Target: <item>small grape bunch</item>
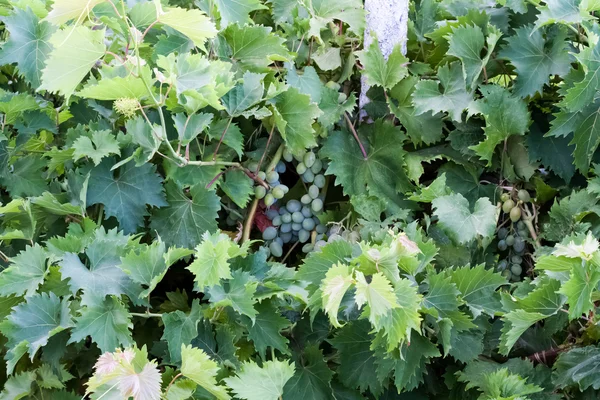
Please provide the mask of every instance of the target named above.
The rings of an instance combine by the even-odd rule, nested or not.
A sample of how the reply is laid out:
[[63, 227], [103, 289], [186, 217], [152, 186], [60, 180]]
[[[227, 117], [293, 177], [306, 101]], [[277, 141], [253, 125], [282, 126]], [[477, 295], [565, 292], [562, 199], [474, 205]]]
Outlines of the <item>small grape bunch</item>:
[[523, 272], [523, 265], [529, 232], [527, 225], [523, 220], [523, 212], [521, 207], [523, 203], [531, 202], [531, 198], [529, 194], [526, 190], [522, 189], [517, 192], [517, 201], [515, 202], [507, 192], [501, 195], [502, 205], [502, 210], [507, 218], [508, 226], [499, 228], [497, 232], [498, 242], [497, 246], [505, 258], [498, 263], [497, 268], [506, 278], [515, 282], [520, 280]]
[[280, 160], [272, 171], [257, 171], [258, 167], [258, 163], [252, 163], [247, 167], [251, 172], [255, 173], [258, 178], [268, 184], [268, 189], [260, 183], [256, 185], [254, 190], [256, 199], [262, 199], [267, 207], [269, 207], [285, 196], [289, 190], [288, 186], [280, 183], [279, 178], [280, 178], [279, 174], [285, 173], [287, 168], [285, 163]]
[[309, 151], [295, 156], [285, 148], [283, 154], [284, 161], [293, 162], [294, 158], [297, 161], [296, 170], [302, 181], [308, 186], [306, 194], [301, 197], [300, 201], [305, 205], [309, 206], [315, 214], [321, 212], [323, 208], [324, 200], [321, 191], [326, 185], [326, 179], [323, 173], [325, 168], [323, 161], [313, 152]]

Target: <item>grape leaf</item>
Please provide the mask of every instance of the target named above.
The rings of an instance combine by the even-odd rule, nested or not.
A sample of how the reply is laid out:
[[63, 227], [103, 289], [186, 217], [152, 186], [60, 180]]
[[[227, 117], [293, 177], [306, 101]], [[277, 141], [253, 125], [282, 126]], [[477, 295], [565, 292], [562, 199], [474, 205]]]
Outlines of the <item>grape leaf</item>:
[[338, 314], [340, 305], [347, 290], [353, 285], [354, 281], [352, 277], [352, 272], [349, 266], [340, 263], [331, 267], [327, 272], [321, 284], [322, 309], [328, 314], [330, 322], [334, 327], [342, 327], [338, 320]]
[[223, 33], [223, 36], [231, 48], [231, 57], [233, 62], [237, 64], [243, 69], [255, 72], [268, 72], [268, 66], [274, 61], [287, 61], [290, 56], [287, 50], [283, 45], [284, 39], [275, 35], [271, 34], [271, 28], [260, 26], [240, 26], [236, 24], [230, 24]]
[[155, 211], [152, 216], [150, 227], [155, 230], [168, 246], [175, 246], [187, 248], [193, 248], [201, 242], [202, 235], [207, 231], [214, 232], [217, 227], [216, 220], [217, 213], [220, 208], [219, 198], [214, 191], [208, 190], [200, 185], [190, 187], [190, 198], [172, 182], [168, 182], [165, 186], [168, 206]]
[[403, 199], [399, 192], [406, 192], [411, 191], [412, 187], [404, 169], [404, 162], [403, 158], [406, 153], [402, 146], [403, 134], [395, 127], [389, 123], [380, 120], [374, 124], [361, 126], [359, 137], [367, 153], [367, 160], [362, 155], [361, 150], [350, 132], [335, 132], [330, 135], [322, 148], [321, 153], [331, 161], [325, 173], [336, 176], [335, 183], [343, 186], [344, 193], [351, 195], [367, 194], [381, 198], [388, 203], [388, 210], [396, 211], [402, 207]]
[[76, 19], [76, 23], [81, 23], [90, 13], [93, 8], [98, 4], [103, 2], [105, 0], [55, 0], [52, 5], [52, 9], [45, 19], [57, 25], [60, 25], [72, 19]]
[[99, 349], [103, 352], [112, 352], [121, 347], [129, 347], [133, 342], [130, 330], [134, 327], [131, 321], [131, 317], [128, 311], [125, 307], [117, 298], [111, 296], [96, 304], [92, 304], [80, 310], [80, 315], [75, 318], [75, 323], [68, 343], [76, 343], [90, 336], [93, 342], [97, 344]]
[[273, 306], [270, 302], [264, 301], [255, 307], [257, 315], [252, 324], [248, 328], [248, 338], [252, 340], [258, 354], [265, 360], [267, 348], [278, 350], [283, 354], [290, 354], [288, 348], [289, 340], [279, 333], [284, 329], [288, 328], [292, 325], [289, 320], [281, 316], [277, 308]]
[[301, 93], [295, 88], [290, 88], [276, 98], [274, 110], [274, 117], [275, 123], [288, 148], [294, 153], [301, 153], [307, 148], [316, 146], [315, 132], [312, 126], [314, 120], [322, 113], [317, 106], [311, 102], [309, 96]]
[[236, 23], [243, 24], [252, 22], [248, 15], [253, 11], [267, 9], [259, 0], [216, 0], [216, 4], [221, 17], [221, 29], [232, 23]]
[[109, 158], [90, 171], [90, 175], [87, 196], [87, 206], [104, 203], [106, 218], [113, 216], [119, 221], [120, 226], [125, 233], [131, 233], [136, 231], [138, 227], [143, 226], [143, 217], [149, 215], [147, 211], [147, 205], [158, 207], [168, 206], [161, 183], [162, 179], [155, 171], [155, 167], [151, 164], [145, 164], [136, 168], [131, 162], [122, 166], [117, 170], [118, 176], [110, 169], [115, 161]]
[[241, 208], [245, 208], [254, 192], [254, 181], [248, 177], [244, 171], [238, 170], [234, 170], [227, 173], [224, 180], [220, 185], [220, 187], [233, 202]]
[[6, 345], [8, 349], [7, 357], [9, 374], [16, 363], [25, 352], [29, 352], [30, 358], [33, 360], [38, 350], [47, 344], [50, 337], [73, 326], [69, 310], [70, 303], [67, 299], [62, 300], [52, 293], [41, 293], [29, 297], [26, 302], [16, 306], [5, 320], [0, 323], [0, 331], [8, 340]]
[[258, 283], [251, 276], [248, 272], [244, 272], [240, 270], [236, 270], [231, 273], [232, 278], [227, 281], [223, 282], [219, 285], [215, 285], [208, 290], [210, 297], [210, 301], [214, 306], [231, 307], [240, 314], [245, 315], [253, 321], [256, 319], [257, 312], [254, 306], [255, 301], [254, 296]]
[[264, 362], [261, 367], [252, 361], [243, 363], [240, 369], [234, 377], [225, 378], [224, 380], [238, 398], [246, 400], [277, 400], [283, 393], [283, 389], [286, 383], [294, 374], [295, 370], [294, 366], [285, 361], [272, 360]]
[[[438, 75], [439, 83], [432, 80], [422, 80], [417, 83], [413, 95], [413, 99], [416, 115], [420, 115], [429, 111], [433, 113], [444, 112], [448, 112], [453, 120], [457, 121], [461, 121], [463, 110], [467, 108], [472, 100], [472, 96], [467, 91], [464, 78], [461, 70], [460, 63], [454, 62], [447, 66], [443, 66], [438, 69]], [[440, 84], [444, 88], [440, 91]]]
[[594, 46], [585, 48], [574, 57], [580, 62], [584, 69], [585, 75], [583, 79], [575, 83], [572, 87], [567, 90], [562, 102], [567, 109], [572, 112], [576, 112], [588, 106], [594, 99], [597, 89], [600, 85], [600, 43]]
[[160, 23], [168, 26], [182, 33], [194, 42], [195, 45], [205, 51], [204, 45], [207, 39], [215, 37], [217, 33], [215, 26], [205, 14], [200, 9], [185, 9], [177, 7], [165, 9], [159, 18]]
[[432, 202], [434, 209], [434, 214], [438, 216], [439, 220], [438, 224], [458, 243], [467, 243], [479, 236], [486, 238], [493, 235], [496, 227], [496, 207], [486, 198], [479, 198], [476, 202], [472, 211], [467, 200], [460, 194], [451, 194], [434, 199]]
[[93, 132], [90, 138], [86, 136], [81, 136], [76, 139], [72, 146], [74, 150], [73, 159], [76, 161], [83, 157], [87, 157], [91, 158], [96, 166], [100, 164], [102, 159], [111, 155], [112, 154], [120, 155], [120, 151], [119, 144], [114, 136], [107, 130]]
[[9, 377], [6, 381], [3, 389], [0, 395], [0, 400], [17, 400], [26, 398], [32, 393], [32, 384], [36, 379], [36, 373], [33, 371], [25, 371]]
[[539, 13], [537, 18], [536, 25], [537, 28], [546, 25], [554, 23], [571, 24], [581, 23], [592, 18], [590, 14], [580, 7], [581, 0], [546, 0], [544, 6], [538, 6]]
[[172, 312], [162, 314], [162, 319], [164, 326], [164, 332], [161, 340], [165, 341], [168, 345], [170, 362], [174, 364], [180, 364], [182, 361], [182, 349], [186, 346], [198, 335], [198, 324], [202, 319], [202, 310], [198, 301], [193, 301], [191, 311], [187, 314], [179, 310]]
[[242, 115], [245, 111], [262, 100], [264, 91], [263, 79], [266, 74], [259, 74], [248, 71], [243, 74], [243, 83], [237, 85], [224, 96], [222, 100], [227, 112], [230, 116], [235, 117]]
[[392, 309], [380, 318], [379, 325], [375, 325], [376, 328], [383, 329], [383, 336], [386, 338], [388, 351], [391, 351], [406, 341], [411, 341], [411, 330], [418, 330], [421, 320], [419, 313], [419, 309], [421, 308], [422, 298], [417, 292], [416, 288], [408, 279], [401, 279], [394, 283], [394, 290], [398, 306]]
[[599, 101], [595, 101], [584, 108], [581, 113], [581, 124], [575, 129], [573, 137], [569, 145], [576, 145], [573, 153], [574, 163], [578, 170], [585, 175], [593, 158], [594, 153], [600, 144], [600, 113], [598, 109]]
[[178, 133], [179, 140], [182, 146], [186, 146], [209, 126], [213, 118], [213, 114], [206, 113], [192, 114], [186, 117], [185, 115], [180, 113], [173, 116], [173, 120]]
[[521, 97], [531, 96], [542, 92], [544, 85], [549, 83], [549, 76], [554, 75], [562, 76], [569, 72], [571, 65], [571, 58], [568, 53], [568, 49], [564, 33], [560, 33], [549, 40], [543, 37], [543, 31], [532, 26], [526, 26], [515, 30], [514, 35], [506, 39], [507, 45], [500, 51], [499, 56], [510, 61], [518, 74], [513, 90], [514, 94]]
[[89, 72], [95, 64], [105, 53], [105, 29], [95, 30], [82, 26], [72, 28], [66, 28], [53, 34], [49, 41], [54, 46], [47, 59], [45, 67], [42, 71], [42, 83], [39, 89], [51, 92], [57, 92], [69, 98], [78, 85]]
[[587, 346], [580, 348], [575, 348], [560, 354], [554, 365], [553, 381], [560, 387], [564, 387], [574, 385], [578, 385], [582, 391], [592, 386], [596, 390], [600, 389], [600, 381], [598, 377], [597, 371], [600, 366], [600, 349], [595, 346]]
[[47, 183], [42, 174], [42, 170], [47, 164], [42, 158], [33, 155], [18, 158], [12, 166], [12, 170], [2, 178], [3, 185], [7, 188], [8, 192], [14, 197], [25, 196], [41, 196], [47, 189]]
[[402, 54], [401, 45], [396, 45], [386, 61], [382, 54], [377, 40], [374, 39], [368, 49], [357, 53], [363, 67], [362, 73], [366, 76], [367, 84], [372, 86], [376, 85], [381, 86], [385, 89], [391, 89], [405, 77], [409, 74], [406, 66], [409, 60]]
[[368, 316], [369, 321], [375, 326], [379, 325], [380, 318], [386, 315], [394, 308], [399, 307], [393, 287], [387, 278], [381, 273], [372, 274], [369, 284], [361, 271], [356, 271], [356, 280], [355, 301], [360, 309], [365, 304], [369, 307], [365, 307], [364, 314]]
[[582, 265], [580, 264], [573, 266], [569, 279], [561, 287], [559, 291], [567, 297], [567, 303], [569, 306], [569, 319], [576, 319], [594, 309], [594, 304], [592, 298], [592, 294], [596, 289], [600, 280], [600, 273], [593, 263], [587, 262]]
[[498, 287], [507, 283], [505, 278], [492, 270], [487, 269], [481, 264], [475, 267], [466, 266], [447, 271], [453, 282], [462, 295], [462, 299], [468, 306], [475, 318], [483, 312], [489, 315], [494, 315], [495, 312], [501, 309], [498, 293], [495, 291]]
[[[141, 100], [150, 95], [142, 78], [129, 75], [125, 77], [117, 76], [109, 78], [105, 77], [96, 82], [86, 85], [76, 94], [81, 97], [100, 100], [115, 100], [121, 98], [131, 98]], [[153, 82], [146, 83], [151, 86]]]
[[362, 2], [357, 0], [313, 0], [307, 4], [308, 12], [312, 15], [309, 21], [310, 27], [309, 34], [321, 39], [320, 35], [320, 31], [326, 28], [329, 23], [333, 22], [333, 19], [343, 21], [349, 25], [349, 30], [358, 36], [362, 36], [365, 25], [365, 14]]
[[224, 387], [217, 385], [217, 375], [219, 369], [216, 363], [210, 359], [206, 353], [200, 349], [191, 346], [182, 345], [180, 350], [182, 359], [181, 366], [181, 371], [182, 375], [192, 380], [210, 393], [219, 400], [226, 400], [231, 399]]
[[0, 64], [5, 64], [16, 63], [20, 72], [35, 89], [41, 84], [41, 72], [48, 56], [52, 48], [49, 41], [56, 28], [44, 21], [40, 22], [38, 18], [31, 9], [22, 10], [16, 7], [13, 14], [4, 18], [5, 29], [10, 32], [10, 36], [8, 40], [0, 51]]
[[47, 263], [48, 254], [41, 246], [35, 244], [32, 246], [28, 246], [16, 256], [10, 260], [10, 265], [0, 273], [0, 295], [5, 296], [13, 294], [19, 296], [25, 295], [32, 296], [37, 290], [40, 284], [42, 284], [48, 272]]
[[[128, 120], [125, 124], [126, 131], [132, 138], [132, 142], [140, 146], [142, 150], [143, 156], [142, 161], [146, 162], [152, 159], [158, 150], [160, 145], [161, 137], [157, 137], [156, 131], [140, 116]], [[135, 165], [141, 165], [141, 162]]]
[[293, 377], [285, 384], [283, 391], [283, 400], [302, 400], [306, 399], [317, 400], [328, 400], [332, 398], [331, 380], [333, 373], [328, 367], [324, 359], [321, 351], [317, 345], [309, 345], [304, 350], [296, 363], [296, 370]]

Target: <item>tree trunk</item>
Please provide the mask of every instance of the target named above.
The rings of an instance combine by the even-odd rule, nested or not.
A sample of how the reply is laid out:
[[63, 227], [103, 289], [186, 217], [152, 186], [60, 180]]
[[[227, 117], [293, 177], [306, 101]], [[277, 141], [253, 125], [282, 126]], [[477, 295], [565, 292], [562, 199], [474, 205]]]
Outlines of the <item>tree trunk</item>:
[[[374, 35], [378, 40], [380, 49], [386, 61], [397, 43], [401, 43], [403, 55], [406, 52], [409, 0], [365, 0], [366, 22], [366, 28], [364, 34], [364, 48], [366, 49], [371, 45]], [[366, 95], [369, 87], [364, 76], [361, 79], [361, 91], [359, 99], [359, 106], [361, 110], [361, 116], [364, 116], [363, 107], [370, 101]]]

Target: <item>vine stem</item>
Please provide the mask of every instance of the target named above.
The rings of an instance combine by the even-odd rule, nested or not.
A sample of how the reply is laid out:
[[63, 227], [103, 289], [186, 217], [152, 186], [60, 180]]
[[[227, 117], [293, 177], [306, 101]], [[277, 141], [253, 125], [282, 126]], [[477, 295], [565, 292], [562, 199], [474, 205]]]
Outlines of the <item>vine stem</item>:
[[243, 243], [249, 240], [251, 231], [255, 216], [259, 201], [259, 199], [255, 198], [250, 208], [247, 219], [244, 226], [242, 238], [241, 243]]
[[213, 156], [213, 161], [216, 160], [217, 154], [220, 147], [224, 139], [225, 135], [229, 128], [231, 124], [233, 117], [230, 117], [222, 133], [218, 143], [214, 151]]
[[178, 373], [178, 374], [174, 376], [172, 380], [170, 382], [165, 390], [165, 391], [164, 395], [166, 399], [166, 396], [167, 394], [174, 383], [179, 377], [183, 376], [183, 374], [182, 373]]
[[358, 135], [354, 127], [352, 122], [349, 117], [347, 112], [345, 112], [344, 115], [348, 125], [361, 150], [363, 157], [365, 161], [368, 160], [368, 156], [366, 151], [363, 145], [360, 140]]
[[270, 131], [267, 142], [265, 147], [265, 151], [264, 151], [258, 164], [257, 170], [256, 172], [260, 171], [260, 167], [261, 167], [265, 157], [268, 151], [269, 146], [275, 129], [275, 125], [274, 123]]
[[148, 312], [142, 313], [133, 313], [133, 312], [129, 314], [132, 316], [134, 316], [142, 318], [150, 318], [154, 317], [158, 318], [162, 318], [162, 314], [158, 313], [152, 313]]

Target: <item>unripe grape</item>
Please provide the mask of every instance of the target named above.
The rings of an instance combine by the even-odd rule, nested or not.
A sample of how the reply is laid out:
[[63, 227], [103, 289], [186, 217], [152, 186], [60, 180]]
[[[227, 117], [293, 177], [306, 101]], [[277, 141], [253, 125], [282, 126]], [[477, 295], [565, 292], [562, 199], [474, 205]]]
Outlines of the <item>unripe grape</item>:
[[322, 247], [324, 247], [327, 243], [327, 242], [323, 240], [319, 240], [315, 243], [314, 247], [314, 251], [320, 251]]
[[506, 260], [503, 260], [498, 263], [497, 269], [501, 271], [505, 269], [506, 269], [508, 264]]
[[308, 219], [312, 219], [312, 212], [310, 208], [306, 206], [302, 207], [301, 211], [300, 211], [304, 217]]
[[269, 226], [271, 227], [268, 227], [263, 231], [262, 236], [263, 240], [267, 241], [269, 240], [273, 240], [277, 235], [277, 230], [275, 227]]
[[302, 248], [302, 252], [307, 253], [313, 251], [314, 247], [311, 243], [306, 243]]
[[515, 242], [515, 237], [512, 235], [508, 235], [505, 240], [507, 246], [512, 246]]
[[312, 231], [315, 227], [315, 224], [313, 220], [309, 218], [306, 218], [302, 223], [302, 228], [308, 231]]
[[271, 252], [271, 254], [275, 257], [281, 257], [283, 253], [283, 251], [282, 246], [278, 243], [274, 241], [270, 243], [269, 248]]
[[312, 199], [316, 199], [319, 195], [319, 188], [315, 185], [311, 185], [308, 190], [309, 197], [310, 196]]
[[282, 156], [285, 161], [290, 162], [294, 159], [293, 154], [286, 148], [284, 148]]
[[299, 211], [297, 211], [292, 214], [292, 221], [296, 223], [301, 223], [305, 218], [301, 212]]
[[511, 258], [511, 262], [515, 264], [521, 264], [522, 262], [522, 257], [518, 255], [513, 255]]
[[518, 230], [522, 230], [527, 228], [525, 223], [522, 221], [518, 221], [516, 225]]
[[518, 231], [518, 235], [523, 238], [527, 238], [529, 234], [529, 231], [526, 229], [522, 230], [520, 230]]
[[304, 165], [308, 168], [312, 167], [312, 166], [315, 162], [316, 158], [315, 154], [313, 152], [309, 151], [304, 155], [303, 160]]
[[284, 244], [286, 244], [290, 242], [292, 238], [292, 233], [290, 232], [286, 233], [281, 233], [280, 236]]
[[510, 217], [511, 221], [515, 222], [519, 220], [521, 217], [521, 210], [519, 207], [515, 207], [510, 210]]
[[270, 207], [275, 202], [275, 198], [271, 193], [267, 193], [264, 198], [264, 202], [267, 207]]
[[317, 233], [322, 234], [324, 234], [327, 230], [327, 226], [322, 224], [318, 224], [316, 227], [316, 229]]
[[277, 215], [272, 221], [272, 224], [275, 226], [280, 226], [282, 224], [282, 220], [281, 216]]
[[531, 199], [529, 192], [526, 190], [522, 189], [518, 191], [518, 197], [521, 201], [525, 202], [529, 202]]
[[502, 193], [502, 194], [500, 198], [500, 199], [502, 202], [506, 202], [509, 198], [510, 200], [510, 195], [507, 193]]
[[506, 250], [508, 246], [505, 240], [500, 240], [498, 243], [498, 249], [502, 251]]
[[514, 200], [510, 199], [506, 201], [505, 201], [502, 206], [502, 210], [506, 213], [509, 213], [515, 206]]
[[512, 275], [511, 271], [509, 270], [511, 269], [504, 269], [506, 270], [502, 271], [501, 275], [505, 277], [508, 280], [510, 280]]
[[296, 172], [300, 175], [304, 174], [306, 172], [307, 168], [305, 164], [301, 162], [296, 167]]
[[522, 272], [522, 268], [521, 265], [517, 264], [512, 264], [511, 267], [511, 273], [514, 275], [520, 276]]
[[285, 173], [287, 168], [285, 163], [281, 161], [279, 161], [276, 166], [275, 170], [279, 173]]
[[316, 175], [313, 182], [314, 182], [314, 186], [315, 184], [318, 188], [322, 188], [325, 186], [326, 182], [325, 176], [321, 174], [317, 174], [319, 175]]
[[306, 170], [302, 176], [304, 182], [311, 183], [314, 181], [314, 177], [315, 177], [312, 171], [308, 170]]
[[290, 213], [288, 212], [286, 213], [281, 215], [281, 221], [284, 223], [291, 223], [292, 219], [292, 217]]
[[280, 227], [280, 232], [285, 233], [287, 233], [291, 232], [292, 228], [291, 223], [283, 223]]
[[525, 243], [522, 239], [518, 238], [520, 239], [516, 239], [514, 245], [513, 244], [513, 249], [517, 252], [522, 252], [525, 248]]
[[302, 229], [302, 223], [292, 223], [292, 231], [296, 231], [296, 232]]
[[248, 170], [250, 170], [252, 172], [256, 173], [258, 168], [258, 163], [254, 162], [253, 162], [249, 164], [248, 165]]
[[312, 166], [310, 167], [311, 171], [315, 174], [319, 173], [322, 169], [323, 165], [322, 161], [320, 159], [316, 159]]
[[304, 243], [308, 241], [310, 237], [310, 232], [306, 230], [302, 229], [298, 231], [298, 238], [299, 242]]
[[267, 192], [264, 186], [256, 186], [254, 190], [255, 194], [256, 199], [260, 199], [264, 198]]
[[317, 198], [312, 201], [311, 206], [312, 211], [316, 213], [321, 211], [323, 208], [323, 202], [321, 199]]
[[261, 179], [261, 180], [265, 180], [266, 178], [266, 173], [263, 171], [261, 171], [257, 173], [257, 177]]
[[269, 171], [266, 175], [266, 178], [267, 182], [271, 184], [278, 181], [279, 179], [279, 175], [274, 169], [273, 171]]
[[497, 235], [499, 239], [504, 239], [506, 238], [508, 234], [508, 230], [505, 228], [503, 227], [498, 230]]
[[311, 203], [313, 199], [307, 194], [306, 194], [302, 196], [300, 201], [301, 201], [302, 204], [306, 204], [306, 205]]
[[279, 215], [279, 211], [273, 208], [272, 209], [268, 209], [265, 211], [265, 215], [271, 220], [273, 220], [275, 217]]
[[271, 193], [275, 199], [280, 199], [284, 197], [285, 193], [281, 188], [282, 187], [278, 186], [274, 188]]
[[282, 189], [286, 195], [289, 191], [289, 187], [285, 185], [281, 184], [278, 187]]
[[287, 210], [291, 213], [298, 211], [300, 211], [302, 204], [297, 200], [289, 200], [286, 205]]

